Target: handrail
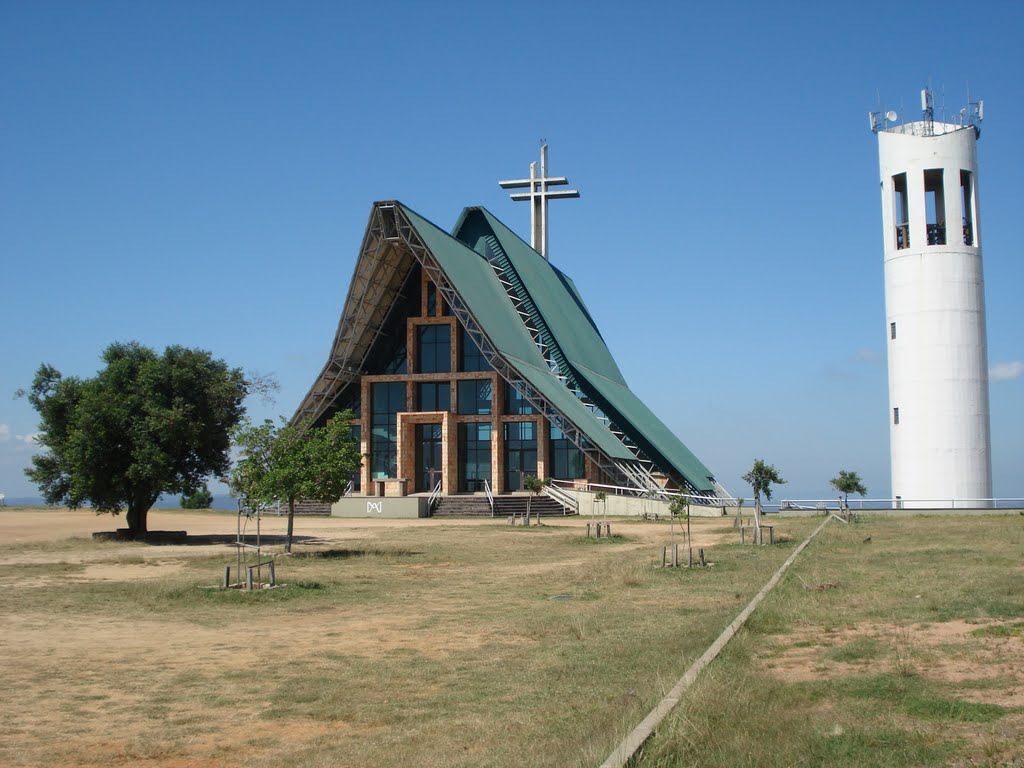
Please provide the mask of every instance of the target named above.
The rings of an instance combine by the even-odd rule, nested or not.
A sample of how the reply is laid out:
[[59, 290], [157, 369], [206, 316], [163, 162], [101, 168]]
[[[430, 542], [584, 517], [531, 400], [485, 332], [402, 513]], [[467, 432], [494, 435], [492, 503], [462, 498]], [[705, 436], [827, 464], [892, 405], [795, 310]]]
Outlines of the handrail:
[[428, 512], [432, 513], [441, 495], [442, 486], [442, 482], [439, 478], [428, 500]]
[[347, 484], [343, 493], [343, 497], [348, 497], [352, 495], [354, 490], [354, 481], [350, 479]]
[[492, 517], [495, 515], [494, 503], [494, 499], [488, 480], [485, 478], [483, 481], [485, 491], [488, 501], [490, 508], [490, 513]]
[[559, 503], [563, 508], [563, 515], [568, 514], [567, 509], [571, 509], [574, 515], [579, 513], [579, 502], [575, 497], [556, 485], [550, 484], [545, 484], [542, 489], [545, 494]]
[[[1024, 498], [998, 497], [994, 498], [925, 499], [921, 498], [851, 498], [846, 501], [847, 508], [868, 509], [902, 509], [928, 508], [920, 505], [930, 505], [930, 508], [945, 509], [1011, 509], [1024, 508]], [[781, 510], [813, 510], [822, 511], [839, 508], [839, 503], [835, 497], [823, 499], [783, 499], [777, 504], [767, 504], [763, 506], [777, 508]]]
[[656, 498], [667, 501], [677, 497], [688, 496], [691, 502], [698, 505], [718, 507], [736, 505], [736, 499], [728, 496], [724, 497], [706, 493], [702, 494], [690, 492], [669, 490], [662, 488], [647, 490], [635, 487], [629, 487], [587, 482], [581, 487], [574, 481], [561, 480], [553, 479], [552, 484], [563, 485], [575, 491], [589, 492], [604, 491], [610, 495], [627, 495], [637, 497], [645, 497]]

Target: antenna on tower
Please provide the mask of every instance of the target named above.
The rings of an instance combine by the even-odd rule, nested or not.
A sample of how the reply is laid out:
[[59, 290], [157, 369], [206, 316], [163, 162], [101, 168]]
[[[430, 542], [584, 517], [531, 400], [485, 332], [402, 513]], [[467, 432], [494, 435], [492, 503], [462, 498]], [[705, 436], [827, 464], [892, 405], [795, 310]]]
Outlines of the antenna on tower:
[[933, 97], [930, 88], [927, 87], [921, 90], [921, 105], [923, 116], [923, 120], [925, 124], [925, 135], [934, 135], [934, 108]]

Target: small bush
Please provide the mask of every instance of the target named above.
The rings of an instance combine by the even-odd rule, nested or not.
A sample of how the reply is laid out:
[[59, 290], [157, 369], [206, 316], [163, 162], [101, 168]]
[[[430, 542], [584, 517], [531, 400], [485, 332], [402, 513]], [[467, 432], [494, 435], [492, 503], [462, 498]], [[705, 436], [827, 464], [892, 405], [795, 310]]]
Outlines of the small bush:
[[183, 494], [180, 500], [181, 507], [185, 509], [209, 509], [212, 505], [213, 501], [213, 497], [205, 483], [201, 488], [197, 489], [192, 494]]

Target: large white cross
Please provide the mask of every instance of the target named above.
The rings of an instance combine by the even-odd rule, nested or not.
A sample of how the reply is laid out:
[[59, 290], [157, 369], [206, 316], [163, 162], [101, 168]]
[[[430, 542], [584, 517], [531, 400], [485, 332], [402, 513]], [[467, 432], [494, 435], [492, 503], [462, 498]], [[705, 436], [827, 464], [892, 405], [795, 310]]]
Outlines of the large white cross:
[[581, 196], [578, 190], [552, 190], [548, 187], [568, 185], [567, 177], [548, 177], [547, 172], [547, 144], [542, 142], [540, 158], [540, 177], [537, 176], [537, 162], [530, 163], [530, 179], [507, 180], [498, 182], [502, 188], [511, 189], [529, 187], [529, 192], [512, 193], [510, 196], [513, 201], [531, 201], [531, 246], [547, 259], [548, 255], [548, 204], [550, 199], [577, 198]]

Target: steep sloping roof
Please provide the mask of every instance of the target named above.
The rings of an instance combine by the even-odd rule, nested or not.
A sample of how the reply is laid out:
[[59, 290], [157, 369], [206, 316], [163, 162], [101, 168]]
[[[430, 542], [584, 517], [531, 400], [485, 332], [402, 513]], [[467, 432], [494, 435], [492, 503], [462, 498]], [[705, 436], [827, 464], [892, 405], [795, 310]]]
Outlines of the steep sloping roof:
[[[711, 473], [629, 389], [572, 280], [550, 264], [484, 208], [470, 208], [463, 211], [453, 237], [398, 201], [381, 201], [374, 206], [329, 358], [294, 417], [321, 418], [357, 380], [389, 311], [399, 299], [403, 281], [417, 259], [437, 265], [467, 315], [511, 369], [506, 375], [517, 375], [583, 434], [587, 442], [623, 469], [637, 460], [631, 451], [552, 370], [550, 365], [575, 379], [584, 392], [659, 468], [683, 476], [696, 490], [715, 492]], [[509, 290], [521, 304], [525, 293], [528, 303], [514, 306]], [[543, 356], [537, 344], [546, 346]]]
[[570, 278], [553, 266], [485, 208], [470, 208], [462, 213], [454, 235], [484, 253], [484, 240], [493, 235], [504, 251], [579, 383], [608, 416], [649, 456], [665, 469], [673, 468], [698, 490], [713, 491], [713, 474], [644, 403], [631, 392], [583, 301]]
[[618, 439], [550, 372], [490, 264], [478, 253], [404, 205], [399, 205], [483, 331], [506, 360], [515, 369], [580, 429], [611, 459], [629, 460], [634, 458]]

